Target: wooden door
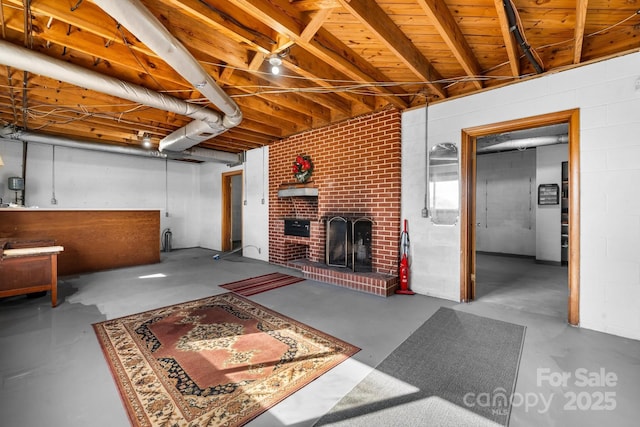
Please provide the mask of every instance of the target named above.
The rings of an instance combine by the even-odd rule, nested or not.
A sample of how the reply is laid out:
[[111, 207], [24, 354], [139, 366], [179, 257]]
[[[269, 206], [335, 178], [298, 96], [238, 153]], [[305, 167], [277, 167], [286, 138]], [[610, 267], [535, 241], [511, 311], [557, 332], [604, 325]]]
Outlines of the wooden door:
[[221, 233], [222, 233], [221, 240], [221, 250], [224, 252], [229, 251], [233, 249], [232, 234], [232, 227], [233, 223], [232, 218], [232, 197], [233, 193], [232, 188], [232, 178], [238, 175], [242, 175], [243, 171], [238, 171], [228, 172], [222, 174], [222, 210]]

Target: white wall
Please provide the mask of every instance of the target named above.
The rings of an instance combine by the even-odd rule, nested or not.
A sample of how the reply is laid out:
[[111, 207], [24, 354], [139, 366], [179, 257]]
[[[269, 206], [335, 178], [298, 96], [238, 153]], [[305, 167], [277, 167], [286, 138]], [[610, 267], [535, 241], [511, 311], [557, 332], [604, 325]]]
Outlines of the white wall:
[[[536, 259], [542, 261], [561, 262], [561, 203], [554, 205], [538, 205], [536, 202], [536, 221], [538, 225], [538, 232], [536, 236]], [[557, 184], [560, 192], [562, 188], [562, 162], [568, 161], [568, 145], [562, 143], [561, 145], [541, 146], [536, 149], [536, 172], [538, 185], [543, 184]]]
[[480, 251], [530, 256], [536, 256], [536, 216], [535, 212], [536, 164], [536, 149], [477, 155], [476, 204], [476, 250]]
[[[640, 298], [640, 201], [637, 185], [640, 179], [640, 94], [635, 91], [635, 80], [640, 77], [640, 52], [473, 95], [429, 106], [428, 147], [441, 142], [460, 144], [461, 129], [580, 107], [581, 251], [580, 326], [640, 340], [640, 311], [635, 308]], [[198, 246], [220, 249], [220, 195], [221, 173], [231, 170], [224, 165], [214, 163], [196, 164], [143, 158], [56, 147], [56, 196], [60, 204], [51, 206], [51, 145], [29, 144], [27, 175], [27, 203], [45, 208], [129, 208], [160, 209], [162, 228], [172, 227], [175, 248]], [[405, 111], [402, 116], [402, 216], [409, 221], [412, 254], [411, 287], [416, 292], [459, 301], [460, 226], [436, 226], [421, 215], [425, 192], [425, 146], [426, 120], [424, 107]], [[268, 167], [268, 148], [247, 152], [243, 238], [246, 256], [268, 261]], [[21, 144], [0, 139], [0, 151], [6, 164], [0, 171], [0, 194], [11, 201], [14, 194], [6, 189], [7, 178], [21, 173]], [[168, 192], [165, 191], [165, 164], [168, 168]]]
[[243, 213], [243, 244], [245, 248], [242, 252], [244, 256], [265, 261], [269, 260], [269, 245], [268, 241], [269, 221], [269, 147], [264, 147], [246, 152], [245, 173], [245, 198], [246, 202]]
[[[268, 261], [268, 163], [268, 147], [246, 151], [243, 174], [242, 215], [242, 226], [243, 256], [254, 259]], [[221, 220], [222, 208], [221, 199], [222, 173], [243, 169], [243, 165], [232, 168], [218, 163], [202, 163], [200, 167], [200, 188], [201, 218], [199, 246], [217, 250], [221, 248]]]
[[209, 249], [217, 250], [221, 250], [221, 236], [222, 230], [221, 226], [222, 208], [222, 174], [228, 172], [241, 169], [240, 165], [231, 169], [224, 164], [211, 162], [200, 164], [199, 169], [200, 192], [199, 196], [200, 222], [198, 230], [199, 234], [198, 246]]
[[[426, 151], [425, 145], [426, 123], [426, 116], [424, 107], [404, 112], [402, 116], [401, 132], [402, 136], [402, 160], [401, 216], [408, 221], [408, 229], [411, 242], [410, 253], [411, 264], [410, 285], [411, 289], [418, 293], [447, 299], [458, 300], [460, 292], [459, 281], [460, 262], [459, 226], [433, 225], [429, 219], [421, 217], [425, 202], [425, 175]], [[445, 129], [437, 130], [432, 127], [432, 118], [429, 117], [428, 143], [429, 149], [440, 142], [452, 142], [459, 146], [459, 130], [456, 138], [446, 134]], [[429, 108], [429, 115], [433, 109]]]
[[233, 175], [231, 181], [232, 188], [231, 195], [231, 218], [232, 222], [231, 239], [233, 241], [242, 241], [242, 229], [243, 223], [242, 219], [243, 205], [243, 175]]
[[[160, 210], [161, 230], [172, 228], [172, 248], [202, 247], [217, 250], [221, 249], [221, 186], [223, 173], [241, 169], [243, 165], [231, 168], [224, 164], [211, 162], [199, 164], [62, 147], [55, 147], [55, 163], [53, 159], [53, 145], [29, 143], [27, 153], [26, 206], [50, 209], [156, 209]], [[248, 151], [244, 172], [246, 176], [243, 184], [247, 204], [243, 207], [243, 256], [268, 261], [268, 148]], [[0, 139], [0, 153], [5, 164], [0, 170], [0, 197], [6, 203], [14, 201], [14, 192], [7, 190], [8, 177], [22, 175], [22, 142]], [[55, 183], [56, 204], [51, 204]]]
[[[640, 93], [635, 92], [635, 82], [640, 76], [640, 52], [465, 97], [432, 105], [429, 109], [429, 146], [442, 142], [460, 143], [461, 129], [576, 108], [580, 109], [581, 246], [580, 281], [580, 323], [584, 327], [640, 340], [640, 311], [635, 307], [640, 298], [640, 207], [637, 184], [640, 180], [640, 113]], [[403, 112], [402, 147], [403, 174], [402, 179], [402, 215], [409, 220], [414, 258], [412, 266], [412, 287], [416, 292], [459, 300], [459, 274], [460, 230], [459, 225], [449, 227], [435, 226], [421, 216], [424, 190], [425, 124], [424, 107]]]
[[[26, 206], [52, 209], [158, 209], [161, 216], [161, 229], [171, 228], [173, 237], [172, 248], [197, 247], [199, 235], [197, 227], [190, 226], [200, 222], [198, 206], [200, 181], [197, 164], [61, 147], [55, 147], [55, 162], [53, 162], [53, 145], [29, 143], [27, 151]], [[7, 177], [22, 175], [22, 142], [0, 140], [0, 150], [6, 166], [0, 168], [0, 178], [3, 184], [5, 201], [14, 201], [14, 193], [6, 189]], [[56, 205], [51, 203], [55, 184]]]

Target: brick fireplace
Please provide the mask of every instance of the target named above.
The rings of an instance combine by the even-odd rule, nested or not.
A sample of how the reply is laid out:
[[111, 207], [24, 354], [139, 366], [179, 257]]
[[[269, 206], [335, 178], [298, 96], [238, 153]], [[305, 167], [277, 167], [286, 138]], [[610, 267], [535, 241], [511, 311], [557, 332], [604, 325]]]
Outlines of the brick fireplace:
[[[349, 120], [338, 124], [307, 132], [273, 143], [269, 149], [269, 234], [270, 262], [301, 269], [308, 278], [382, 296], [391, 295], [397, 286], [400, 220], [401, 162], [400, 113], [392, 109]], [[370, 229], [367, 271], [357, 271], [353, 268], [328, 265], [326, 241], [327, 221], [334, 217], [370, 219]], [[309, 154], [314, 164], [314, 171], [310, 181], [302, 185], [296, 184], [290, 169], [297, 154]], [[289, 227], [308, 227], [308, 233], [284, 233], [286, 219]], [[355, 245], [363, 243], [356, 238]]]

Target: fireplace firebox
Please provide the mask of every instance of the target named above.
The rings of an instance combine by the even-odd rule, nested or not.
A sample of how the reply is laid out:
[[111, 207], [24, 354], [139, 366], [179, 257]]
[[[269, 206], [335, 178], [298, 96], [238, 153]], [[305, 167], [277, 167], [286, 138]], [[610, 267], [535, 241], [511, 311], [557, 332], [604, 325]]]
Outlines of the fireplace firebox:
[[372, 272], [372, 234], [373, 222], [370, 218], [362, 217], [357, 217], [353, 218], [342, 216], [332, 216], [326, 220], [326, 262], [328, 266], [341, 267], [351, 269], [355, 272]]

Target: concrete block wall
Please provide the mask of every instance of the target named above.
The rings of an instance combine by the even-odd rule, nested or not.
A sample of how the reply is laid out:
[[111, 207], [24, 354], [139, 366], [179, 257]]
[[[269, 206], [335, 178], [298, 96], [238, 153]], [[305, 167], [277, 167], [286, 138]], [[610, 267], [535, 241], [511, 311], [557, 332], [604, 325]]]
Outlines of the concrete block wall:
[[[580, 109], [580, 325], [587, 328], [640, 340], [640, 312], [637, 308], [640, 291], [640, 199], [637, 195], [640, 178], [640, 113], [640, 93], [635, 88], [640, 75], [640, 53], [634, 53], [608, 60], [486, 91], [478, 94], [429, 106], [428, 121], [428, 146], [443, 142], [460, 143], [462, 129], [572, 109]], [[412, 225], [412, 244], [415, 259], [422, 260], [412, 266], [415, 291], [456, 300], [460, 298], [459, 260], [460, 246], [460, 225], [449, 227], [435, 226], [420, 215], [424, 202], [413, 194], [424, 193], [425, 174], [419, 172], [424, 163], [426, 118], [424, 107], [403, 112], [402, 214]]]

